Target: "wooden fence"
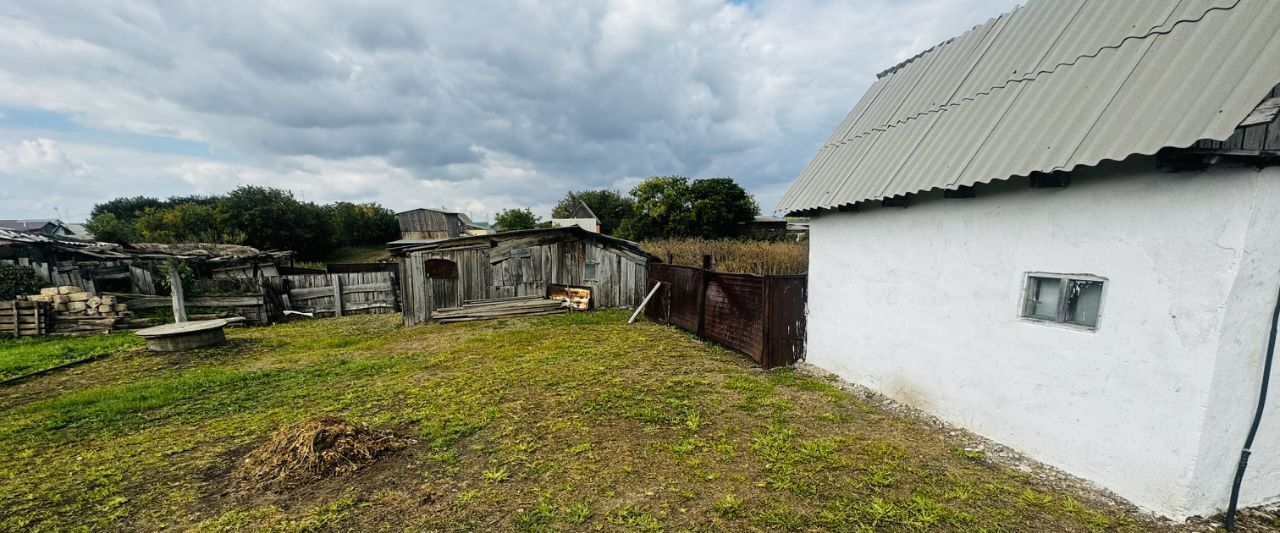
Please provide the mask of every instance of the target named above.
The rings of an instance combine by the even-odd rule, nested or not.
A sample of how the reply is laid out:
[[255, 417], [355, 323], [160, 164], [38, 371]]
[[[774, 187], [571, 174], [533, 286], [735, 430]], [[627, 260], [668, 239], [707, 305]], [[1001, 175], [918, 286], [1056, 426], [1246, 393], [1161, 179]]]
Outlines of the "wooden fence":
[[[354, 314], [399, 312], [398, 281], [394, 272], [364, 272], [360, 273], [288, 275], [264, 278], [242, 278], [194, 281], [185, 300], [185, 306], [217, 309], [243, 316], [251, 323], [264, 324], [282, 319], [286, 310], [310, 313], [323, 317]], [[171, 307], [171, 297], [131, 294], [115, 294], [132, 310]]]
[[0, 301], [0, 335], [19, 337], [42, 335], [50, 332], [52, 314], [47, 303], [41, 302], [16, 300], [18, 301]]
[[393, 272], [375, 271], [371, 272], [355, 272], [320, 275], [303, 275], [283, 276], [279, 278], [281, 294], [287, 294], [289, 308], [297, 311], [314, 313], [318, 316], [341, 316], [351, 314], [378, 313], [390, 313], [399, 311], [397, 274]]
[[645, 308], [645, 315], [660, 323], [671, 324], [746, 354], [763, 367], [768, 368], [792, 364], [804, 358], [807, 290], [807, 275], [778, 275], [768, 276], [714, 272], [708, 269], [652, 263], [649, 268], [648, 288], [661, 281], [662, 287]]

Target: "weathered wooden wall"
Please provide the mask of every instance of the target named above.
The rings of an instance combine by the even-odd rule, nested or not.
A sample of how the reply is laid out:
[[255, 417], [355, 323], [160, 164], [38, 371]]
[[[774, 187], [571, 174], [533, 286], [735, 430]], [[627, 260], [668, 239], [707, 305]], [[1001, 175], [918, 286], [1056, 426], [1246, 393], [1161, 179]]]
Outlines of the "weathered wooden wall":
[[41, 280], [52, 286], [75, 286], [86, 292], [102, 292], [103, 280], [128, 280], [132, 292], [140, 294], [155, 294], [155, 286], [152, 275], [146, 264], [135, 260], [63, 261], [52, 260], [46, 261], [36, 260], [26, 257], [21, 257], [14, 259], [0, 260], [2, 262], [31, 268]]
[[[565, 239], [534, 239], [530, 241], [518, 240], [449, 249], [411, 252], [400, 262], [406, 323], [411, 325], [427, 321], [433, 309], [461, 306], [466, 301], [527, 296], [544, 296], [551, 284], [587, 287], [592, 291], [592, 306], [598, 308], [633, 307], [642, 299], [647, 272], [647, 258], [593, 240]], [[453, 261], [457, 266], [457, 279], [433, 279], [428, 274], [424, 264], [431, 259]], [[595, 278], [588, 278], [587, 264], [594, 264]]]
[[456, 214], [427, 209], [417, 209], [397, 214], [397, 218], [401, 232], [401, 239], [414, 240], [430, 240], [454, 238], [462, 236], [466, 234], [461, 222]]
[[314, 313], [318, 316], [335, 316], [374, 313], [389, 313], [399, 311], [397, 275], [391, 272], [353, 272], [318, 275], [300, 275], [280, 276], [281, 280], [287, 280], [289, 300], [293, 310]]
[[[243, 316], [251, 323], [264, 324], [280, 319], [285, 308], [297, 311], [313, 313], [321, 317], [373, 313], [390, 313], [399, 311], [397, 274], [390, 272], [365, 272], [359, 273], [294, 275], [265, 278], [233, 278], [213, 280], [196, 280], [193, 294], [185, 298], [186, 306], [222, 309]], [[165, 308], [171, 305], [170, 296], [152, 296], [136, 294], [115, 294], [132, 309]], [[334, 305], [336, 300], [342, 303], [340, 308]]]

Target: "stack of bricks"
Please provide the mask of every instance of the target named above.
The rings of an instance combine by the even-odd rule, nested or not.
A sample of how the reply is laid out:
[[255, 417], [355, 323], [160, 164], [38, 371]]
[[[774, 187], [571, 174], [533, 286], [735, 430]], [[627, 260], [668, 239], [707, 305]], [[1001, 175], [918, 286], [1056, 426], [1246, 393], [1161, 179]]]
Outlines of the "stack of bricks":
[[128, 309], [125, 304], [117, 302], [115, 297], [109, 295], [97, 296], [74, 286], [61, 286], [57, 287], [42, 288], [40, 294], [28, 296], [27, 300], [49, 302], [57, 318], [71, 317], [94, 317], [107, 318], [123, 316], [128, 316]]

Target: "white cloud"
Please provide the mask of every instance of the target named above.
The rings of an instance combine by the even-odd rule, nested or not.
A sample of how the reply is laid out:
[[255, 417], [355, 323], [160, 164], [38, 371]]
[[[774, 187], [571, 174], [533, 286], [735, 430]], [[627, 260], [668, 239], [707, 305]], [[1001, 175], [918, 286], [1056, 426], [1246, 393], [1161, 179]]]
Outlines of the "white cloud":
[[234, 162], [86, 145], [79, 172], [103, 185], [93, 198], [83, 192], [21, 185], [0, 197], [0, 215], [35, 216], [40, 204], [20, 200], [63, 194], [82, 213], [93, 203], [136, 189], [141, 175], [152, 181], [149, 194], [216, 193], [243, 183], [288, 187], [313, 200], [376, 200], [396, 209], [436, 204], [488, 213], [504, 207], [532, 207], [544, 213], [568, 189], [629, 186], [648, 175], [733, 176], [755, 193], [767, 210], [873, 79], [876, 72], [1012, 7], [1017, 0], [939, 0], [835, 2], [795, 0], [732, 4], [714, 0], [670, 0], [318, 3], [305, 5], [255, 1], [195, 3], [90, 0], [54, 4], [30, 0], [0, 4], [0, 104], [66, 113], [88, 127], [200, 140], [218, 151], [237, 154]]
[[84, 165], [72, 161], [60, 148], [57, 142], [47, 138], [37, 138], [23, 141], [15, 145], [6, 146], [0, 145], [0, 173], [37, 177], [65, 175], [81, 176], [86, 172]]

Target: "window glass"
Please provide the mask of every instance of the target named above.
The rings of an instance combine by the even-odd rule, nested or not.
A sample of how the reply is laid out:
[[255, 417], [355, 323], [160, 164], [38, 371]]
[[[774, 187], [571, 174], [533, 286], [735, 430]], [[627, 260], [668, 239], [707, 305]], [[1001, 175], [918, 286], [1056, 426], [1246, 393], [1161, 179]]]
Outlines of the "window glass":
[[1057, 278], [1039, 277], [1029, 277], [1028, 298], [1026, 316], [1048, 320], [1057, 320], [1061, 285], [1061, 280]]
[[1103, 282], [1088, 280], [1070, 280], [1067, 295], [1067, 322], [1075, 324], [1093, 327], [1097, 325], [1098, 314], [1101, 301]]
[[584, 280], [593, 280], [597, 279], [598, 263], [592, 262], [585, 263], [584, 276]]

